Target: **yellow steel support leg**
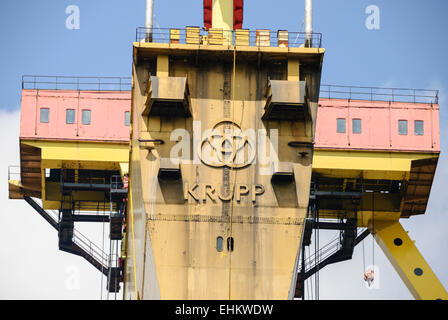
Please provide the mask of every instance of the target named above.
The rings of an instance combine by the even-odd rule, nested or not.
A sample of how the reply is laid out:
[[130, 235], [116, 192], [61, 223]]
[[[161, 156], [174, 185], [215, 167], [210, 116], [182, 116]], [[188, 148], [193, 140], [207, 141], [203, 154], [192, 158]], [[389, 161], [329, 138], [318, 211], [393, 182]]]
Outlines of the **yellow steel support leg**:
[[399, 222], [375, 221], [374, 226], [375, 231], [374, 236], [377, 242], [384, 252], [415, 299], [429, 300], [442, 299], [448, 299], [448, 294], [415, 245]]

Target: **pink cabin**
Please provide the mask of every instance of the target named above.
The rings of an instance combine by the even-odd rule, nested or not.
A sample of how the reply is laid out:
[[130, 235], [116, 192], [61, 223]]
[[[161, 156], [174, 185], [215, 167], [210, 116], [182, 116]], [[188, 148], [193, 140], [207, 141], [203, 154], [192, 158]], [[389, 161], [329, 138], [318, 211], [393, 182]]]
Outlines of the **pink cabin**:
[[[370, 88], [334, 86], [322, 86], [317, 119], [315, 148], [320, 149], [341, 149], [410, 152], [440, 152], [438, 92], [429, 90]], [[52, 89], [36, 88], [36, 77], [23, 81], [20, 139], [27, 139], [94, 141], [129, 142], [131, 93], [127, 88], [122, 91], [123, 83], [121, 78], [104, 78], [103, 83], [87, 80], [88, 90], [81, 89], [78, 77], [75, 82], [54, 82], [42, 82], [52, 84]], [[57, 87], [63, 84], [76, 84], [77, 90], [64, 90]], [[104, 82], [114, 85], [113, 89], [104, 89]], [[354, 99], [355, 94], [362, 95], [362, 98]], [[406, 102], [391, 102], [397, 100], [396, 97]], [[92, 90], [92, 85], [97, 86], [97, 90]], [[384, 94], [385, 90], [391, 90], [389, 94]], [[382, 98], [376, 100], [377, 95]], [[419, 97], [423, 101], [416, 101]]]
[[319, 103], [318, 116], [316, 130], [316, 140], [315, 147], [319, 149], [340, 149], [373, 150], [411, 152], [440, 152], [439, 121], [439, 104], [425, 103], [395, 102], [320, 98]]
[[24, 89], [22, 93], [20, 139], [70, 140], [85, 141], [98, 141], [125, 142], [129, 141], [129, 134], [131, 98], [131, 91], [88, 91], [66, 90], [32, 90]]

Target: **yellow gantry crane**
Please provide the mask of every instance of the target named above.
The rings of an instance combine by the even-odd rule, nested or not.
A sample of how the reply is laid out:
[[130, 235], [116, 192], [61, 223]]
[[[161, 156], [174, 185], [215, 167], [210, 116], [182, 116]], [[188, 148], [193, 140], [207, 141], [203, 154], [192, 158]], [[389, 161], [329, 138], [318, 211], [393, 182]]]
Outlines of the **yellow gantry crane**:
[[[116, 293], [122, 280], [125, 299], [290, 299], [304, 297], [304, 281], [326, 265], [350, 259], [356, 245], [371, 233], [416, 299], [448, 299], [448, 294], [401, 225], [400, 220], [425, 213], [440, 151], [437, 94], [428, 100], [401, 102], [392, 98], [386, 101], [375, 100], [370, 89], [370, 98], [354, 98], [351, 90], [337, 89], [349, 95], [344, 98], [331, 97], [331, 87], [321, 87], [320, 81], [324, 55], [320, 34], [312, 33], [312, 1], [306, 1], [306, 33], [260, 29], [253, 31], [242, 28], [243, 1], [204, 0], [205, 29], [191, 26], [184, 29], [154, 29], [152, 25], [152, 2], [148, 1], [149, 17], [145, 28], [138, 28], [133, 48], [132, 87], [121, 91], [122, 80], [113, 83], [121, 88], [111, 91], [76, 88], [72, 91], [24, 89], [22, 94], [21, 161], [20, 179], [9, 179], [10, 198], [23, 198], [58, 230], [61, 249], [83, 256], [108, 277], [109, 290]], [[122, 250], [112, 266], [110, 260], [119, 251], [96, 255], [80, 247], [73, 235], [75, 221], [108, 221], [118, 241], [123, 237]], [[310, 245], [314, 229], [341, 230], [341, 241], [336, 251], [315, 265], [305, 263], [305, 247]], [[92, 131], [96, 112], [114, 114]], [[53, 112], [65, 115], [65, 122], [51, 127]], [[59, 210], [59, 219], [50, 218], [45, 210]], [[388, 124], [384, 132], [374, 131], [380, 121]], [[74, 108], [61, 105], [61, 99], [73, 102]], [[415, 136], [408, 134], [408, 122], [414, 125]], [[41, 207], [32, 198], [42, 198]], [[95, 106], [88, 110], [86, 101]], [[129, 194], [126, 187], [129, 173]]]

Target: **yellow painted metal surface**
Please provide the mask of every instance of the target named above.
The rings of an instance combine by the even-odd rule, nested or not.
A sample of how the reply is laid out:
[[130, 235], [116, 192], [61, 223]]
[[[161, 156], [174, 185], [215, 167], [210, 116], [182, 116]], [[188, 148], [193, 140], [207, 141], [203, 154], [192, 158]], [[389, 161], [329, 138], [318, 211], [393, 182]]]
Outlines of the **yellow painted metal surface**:
[[224, 38], [224, 34], [223, 29], [219, 29], [211, 28], [209, 29], [208, 40], [209, 44], [216, 45], [223, 45]]
[[156, 73], [158, 77], [168, 77], [169, 75], [169, 57], [166, 55], [159, 55], [157, 58], [157, 69]]
[[289, 59], [288, 62], [288, 73], [287, 80], [290, 81], [299, 81], [300, 79], [300, 67], [299, 60], [295, 59]]
[[170, 29], [170, 43], [179, 43], [180, 41], [180, 29]]
[[[375, 188], [375, 184], [382, 183], [384, 189], [393, 184], [403, 184], [400, 193], [398, 189], [380, 193], [363, 192], [359, 205], [356, 209], [358, 213], [358, 225], [364, 227], [368, 226], [374, 214], [376, 220], [396, 221], [400, 218], [408, 218], [412, 215], [424, 214], [435, 169], [439, 153], [411, 153], [346, 150], [326, 150], [318, 149], [314, 151], [313, 164], [313, 174], [316, 180], [328, 179], [327, 185], [323, 182], [325, 190], [346, 191], [344, 185], [350, 182], [352, 187], [362, 182], [369, 188]], [[321, 207], [319, 212], [321, 217], [337, 219], [344, 217], [354, 218], [355, 207], [350, 199], [336, 202], [324, 200], [319, 203]], [[417, 163], [429, 164], [422, 169], [425, 180], [417, 175], [416, 167]], [[419, 210], [409, 211], [407, 203], [412, 203], [418, 198]], [[424, 186], [417, 189], [420, 193], [416, 195], [412, 188], [419, 180]]]
[[235, 31], [235, 46], [249, 46], [250, 42], [250, 30], [248, 29], [238, 29], [236, 30]]
[[[152, 54], [172, 54], [176, 55], [183, 54], [192, 54], [196, 52], [196, 50], [205, 50], [218, 53], [223, 50], [235, 50], [234, 45], [228, 44], [221, 46], [216, 45], [200, 44], [199, 29], [197, 27], [197, 33], [193, 33], [187, 26], [187, 41], [185, 44], [169, 43], [143, 42], [134, 42], [134, 61], [138, 57], [138, 53], [149, 52]], [[237, 50], [242, 53], [253, 54], [263, 53], [266, 54], [288, 54], [289, 57], [302, 58], [316, 58], [316, 56], [321, 57], [325, 52], [324, 48], [292, 47], [249, 46], [238, 46]], [[144, 49], [141, 51], [137, 50], [139, 49]], [[174, 48], [176, 51], [172, 52]], [[189, 36], [189, 32], [192, 34]]]
[[22, 190], [23, 186], [19, 180], [8, 180], [8, 185], [9, 199], [23, 199], [23, 192]]
[[434, 158], [438, 157], [438, 154], [422, 153], [386, 152], [370, 151], [332, 150], [326, 150], [318, 149], [314, 151], [313, 164], [313, 172], [315, 172], [330, 177], [358, 178], [361, 177], [368, 179], [403, 180], [409, 179], [411, 168], [411, 161], [419, 159]]
[[432, 300], [439, 299], [448, 300], [448, 294], [446, 290], [442, 285], [415, 245], [414, 241], [410, 238], [399, 222], [395, 222], [379, 221], [375, 220], [373, 224], [369, 227], [373, 232], [374, 237], [415, 299]]
[[200, 33], [200, 28], [198, 27], [187, 27], [186, 30], [186, 45], [196, 45], [200, 44], [201, 40]]
[[[45, 210], [59, 210], [61, 202], [60, 186], [58, 182], [46, 182], [45, 175], [45, 169], [71, 169], [110, 170], [119, 171], [123, 174], [128, 172], [129, 150], [129, 145], [126, 143], [116, 143], [57, 141], [28, 140], [21, 140], [22, 145], [33, 146], [40, 150], [40, 182], [41, 189], [38, 194], [34, 191], [27, 191], [32, 196], [37, 196], [42, 199], [42, 205]], [[75, 191], [72, 194], [73, 200], [82, 199], [83, 203], [79, 207], [80, 210], [87, 210], [93, 208], [103, 209], [105, 211], [109, 211], [109, 206], [99, 207], [98, 203], [104, 200], [103, 192]], [[18, 188], [12, 188], [13, 194], [17, 197]]]
[[49, 141], [45, 141], [37, 140], [33, 141], [29, 140], [24, 140], [22, 143], [40, 148], [42, 151], [43, 168], [51, 168], [51, 166], [47, 166], [44, 164], [59, 164], [61, 160], [69, 164], [78, 163], [78, 169], [80, 169], [84, 166], [79, 162], [94, 163], [98, 163], [98, 166], [104, 165], [104, 170], [110, 169], [110, 163], [128, 162], [129, 158], [129, 145], [126, 143], [122, 144], [112, 143], [90, 142]]
[[[312, 147], [310, 143], [297, 147], [291, 147], [287, 144], [292, 141], [313, 141], [315, 119], [317, 112], [318, 87], [323, 50], [299, 50], [290, 58], [301, 59], [311, 67], [303, 70], [303, 77], [309, 84], [309, 102], [313, 117], [295, 121], [262, 120], [267, 81], [274, 73], [277, 80], [287, 80], [289, 52], [287, 48], [264, 48], [268, 54], [262, 57], [235, 50], [229, 46], [203, 45], [198, 46], [169, 44], [163, 48], [154, 43], [137, 47], [135, 54], [140, 56], [133, 70], [132, 117], [132, 142], [130, 169], [132, 234], [127, 237], [127, 256], [125, 276], [125, 299], [283, 299], [294, 298], [298, 256], [308, 204], [312, 169]], [[272, 163], [246, 162], [238, 168], [228, 163], [210, 163], [200, 152], [210, 141], [204, 131], [214, 129], [222, 133], [236, 128], [267, 132], [265, 146], [269, 148], [278, 133], [278, 158], [280, 162], [290, 163], [289, 172], [294, 182], [284, 185], [271, 182], [273, 172]], [[143, 113], [152, 60], [160, 54], [170, 55], [170, 77], [187, 77], [191, 104], [191, 117], [173, 116], [152, 116], [148, 113]], [[157, 178], [165, 159], [173, 159], [172, 151], [182, 142], [192, 147], [188, 153], [183, 151], [176, 154], [179, 158], [181, 178], [172, 182]], [[188, 133], [188, 137], [182, 138], [172, 134], [182, 129]], [[219, 237], [223, 240], [222, 250], [218, 249]], [[198, 127], [200, 138], [193, 138]]]
[[[216, 7], [222, 18], [218, 28], [210, 33], [215, 37], [201, 44], [196, 27], [187, 30], [187, 44], [178, 44], [175, 40], [168, 44], [138, 43], [134, 48], [131, 160], [129, 165], [129, 144], [57, 141], [20, 141], [41, 150], [41, 172], [43, 209], [58, 209], [60, 205], [59, 183], [45, 183], [45, 168], [118, 170], [123, 174], [129, 172], [131, 176], [128, 220], [130, 224], [126, 237], [125, 299], [286, 299], [292, 297], [297, 273], [297, 261], [308, 203], [311, 173], [331, 178], [355, 178], [404, 181], [410, 179], [412, 160], [438, 157], [438, 153], [403, 153], [350, 150], [312, 150], [318, 88], [310, 88], [316, 94], [309, 103], [311, 107], [311, 119], [300, 121], [261, 120], [266, 79], [274, 74], [279, 80], [315, 82], [321, 76], [306, 69], [312, 64], [319, 71], [324, 50], [311, 48], [266, 47], [236, 48], [222, 42], [220, 30], [226, 29], [228, 2], [216, 0]], [[253, 164], [237, 168], [211, 165], [203, 161], [193, 162], [196, 149], [189, 155], [180, 154], [181, 183], [161, 181], [158, 176], [162, 160], [169, 158], [179, 139], [172, 139], [173, 130], [184, 129], [193, 136], [194, 121], [198, 121], [202, 129], [216, 128], [223, 123], [225, 128], [278, 130], [279, 149], [278, 156], [281, 162], [292, 163], [293, 185], [277, 185], [271, 181], [272, 174], [260, 174], [261, 164]], [[415, 298], [420, 299], [447, 299], [447, 293], [399, 223], [401, 204], [395, 197], [385, 194], [371, 200], [368, 195], [357, 212], [358, 225], [371, 228], [376, 239]], [[187, 77], [191, 88], [192, 118], [151, 116], [144, 112], [150, 64], [156, 60], [156, 75], [162, 77]], [[322, 218], [340, 218], [350, 205], [335, 210], [329, 207], [319, 211]], [[102, 199], [93, 192], [74, 192], [73, 197], [91, 200], [90, 205]], [[10, 181], [10, 194], [19, 198], [21, 185], [18, 181]], [[217, 250], [217, 237], [224, 239], [223, 251]], [[293, 150], [288, 142], [301, 142], [305, 145]], [[138, 62], [138, 54], [148, 57], [150, 62]], [[225, 248], [227, 239], [234, 241], [234, 249]], [[398, 238], [402, 240], [401, 246], [393, 242]], [[170, 56], [176, 57], [170, 66]], [[194, 51], [195, 59], [188, 59]], [[375, 200], [375, 208], [368, 207]], [[268, 134], [267, 144], [272, 143]], [[260, 52], [267, 53], [261, 59]], [[205, 58], [202, 62], [198, 52]], [[241, 32], [243, 44], [245, 35]]]
[[124, 175], [129, 173], [129, 163], [127, 162], [120, 162], [120, 172], [123, 177]]
[[233, 1], [225, 0], [213, 0], [212, 11], [212, 28], [227, 30], [233, 30]]

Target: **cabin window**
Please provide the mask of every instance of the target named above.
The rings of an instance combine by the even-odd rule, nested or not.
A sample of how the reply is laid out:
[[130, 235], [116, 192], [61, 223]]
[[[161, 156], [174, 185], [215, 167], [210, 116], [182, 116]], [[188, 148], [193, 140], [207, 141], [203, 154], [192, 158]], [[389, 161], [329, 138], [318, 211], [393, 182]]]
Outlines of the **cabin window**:
[[344, 118], [338, 118], [337, 121], [337, 133], [346, 133], [346, 119]]
[[360, 134], [362, 130], [361, 127], [361, 119], [352, 119], [352, 132], [355, 134]]
[[424, 133], [424, 122], [420, 120], [415, 120], [414, 123], [414, 127], [415, 135], [423, 135]]
[[130, 113], [131, 112], [127, 111], [125, 113], [125, 126], [130, 126]]
[[217, 241], [216, 248], [218, 252], [222, 252], [223, 250], [223, 238], [219, 236], [217, 239]]
[[40, 111], [40, 123], [48, 123], [49, 121], [49, 108], [41, 108]]
[[406, 120], [399, 120], [398, 123], [398, 127], [399, 135], [407, 135], [408, 133], [408, 121]]
[[66, 124], [74, 124], [75, 122], [75, 110], [73, 109], [66, 109]]
[[91, 121], [91, 110], [82, 110], [82, 124], [85, 125], [90, 125]]

